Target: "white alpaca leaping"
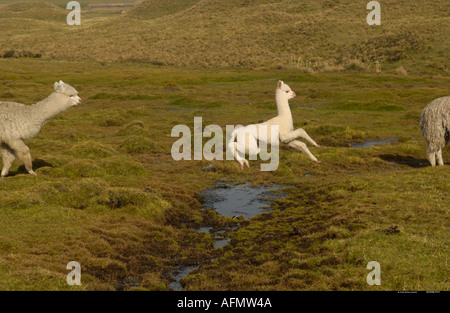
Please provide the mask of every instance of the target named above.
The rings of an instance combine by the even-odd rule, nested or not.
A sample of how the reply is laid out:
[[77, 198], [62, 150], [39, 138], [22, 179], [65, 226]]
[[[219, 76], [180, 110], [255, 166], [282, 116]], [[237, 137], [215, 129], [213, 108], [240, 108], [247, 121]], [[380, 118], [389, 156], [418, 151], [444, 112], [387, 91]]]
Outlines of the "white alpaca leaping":
[[3, 168], [1, 172], [2, 177], [7, 175], [12, 164], [17, 156], [24, 164], [30, 174], [36, 176], [36, 174], [32, 169], [32, 161], [29, 148], [24, 142], [35, 137], [40, 131], [43, 125], [55, 117], [60, 113], [73, 106], [78, 105], [81, 101], [77, 91], [69, 85], [60, 81], [54, 83], [54, 91], [45, 99], [33, 105], [25, 105], [20, 103], [10, 102], [0, 102], [0, 142], [3, 160]]
[[[249, 125], [245, 127], [236, 128], [232, 133], [228, 145], [229, 149], [233, 152], [233, 155], [239, 163], [243, 170], [244, 164], [249, 168], [249, 162], [245, 159], [245, 155], [257, 155], [260, 151], [258, 144], [258, 140], [262, 139], [258, 131], [260, 125], [266, 125], [268, 130], [267, 135], [264, 140], [271, 143], [271, 135], [270, 127], [274, 125], [278, 126], [278, 135], [281, 142], [303, 152], [314, 162], [321, 163], [309, 150], [305, 143], [301, 142], [296, 138], [302, 138], [306, 140], [315, 147], [320, 147], [306, 132], [303, 128], [294, 129], [292, 116], [288, 101], [296, 96], [295, 92], [286, 84], [281, 81], [277, 83], [276, 96], [276, 100], [278, 115], [275, 117], [263, 123]], [[245, 138], [245, 140], [239, 140], [235, 142], [235, 138]]]

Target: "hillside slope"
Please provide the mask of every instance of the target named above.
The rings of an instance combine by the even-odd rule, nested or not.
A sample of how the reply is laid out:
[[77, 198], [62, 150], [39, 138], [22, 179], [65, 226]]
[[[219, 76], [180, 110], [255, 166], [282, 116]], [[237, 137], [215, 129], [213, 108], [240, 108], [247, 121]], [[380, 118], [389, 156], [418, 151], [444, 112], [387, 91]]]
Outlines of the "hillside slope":
[[53, 4], [45, 2], [29, 1], [31, 2], [18, 2], [8, 3], [0, 6], [0, 19], [18, 19], [16, 18], [25, 19], [40, 20], [60, 22], [62, 18], [64, 21], [67, 14], [67, 12], [59, 7]]
[[153, 0], [149, 1], [145, 1], [128, 11], [126, 14], [128, 17], [149, 20], [149, 19], [158, 18], [176, 13], [184, 10], [189, 8], [202, 1], [198, 0], [185, 0], [181, 1], [173, 0]]
[[[124, 14], [96, 23], [86, 23], [76, 28], [65, 25], [65, 20], [40, 25], [40, 35], [36, 36], [29, 28], [21, 28], [9, 36], [0, 38], [2, 48], [29, 50], [40, 53], [45, 57], [93, 59], [107, 61], [129, 60], [178, 66], [234, 67], [238, 66], [259, 67], [292, 67], [304, 70], [327, 70], [351, 68], [374, 70], [376, 62], [381, 62], [386, 69], [393, 68], [401, 64], [409, 71], [448, 74], [450, 54], [448, 35], [450, 31], [450, 3], [445, 0], [438, 0], [433, 2], [392, 0], [382, 1], [382, 26], [368, 26], [366, 22], [366, 4], [347, 0], [334, 1], [292, 0], [277, 1], [271, 0], [240, 0], [229, 2], [218, 0], [191, 0], [183, 2], [176, 1], [147, 0]], [[4, 18], [1, 22], [5, 27], [10, 23], [14, 23], [14, 19]]]

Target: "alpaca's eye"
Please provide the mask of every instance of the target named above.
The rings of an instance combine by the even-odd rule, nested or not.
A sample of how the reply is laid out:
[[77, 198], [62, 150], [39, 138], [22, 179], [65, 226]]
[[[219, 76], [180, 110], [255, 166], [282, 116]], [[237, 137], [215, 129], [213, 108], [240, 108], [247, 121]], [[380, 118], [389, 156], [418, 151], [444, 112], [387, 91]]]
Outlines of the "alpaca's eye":
[[286, 93], [289, 93], [289, 91], [286, 91]]

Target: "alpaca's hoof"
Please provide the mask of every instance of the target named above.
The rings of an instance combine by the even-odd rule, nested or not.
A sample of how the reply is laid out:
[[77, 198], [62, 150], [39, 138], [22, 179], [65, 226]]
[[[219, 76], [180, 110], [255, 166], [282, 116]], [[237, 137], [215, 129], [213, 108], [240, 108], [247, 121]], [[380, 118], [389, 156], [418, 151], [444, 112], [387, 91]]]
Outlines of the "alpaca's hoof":
[[34, 171], [30, 171], [29, 174], [33, 176], [37, 176], [37, 175]]
[[321, 148], [321, 146], [319, 145], [315, 145], [316, 148]]
[[314, 161], [314, 163], [319, 164], [323, 163], [322, 162], [317, 160], [318, 161]]

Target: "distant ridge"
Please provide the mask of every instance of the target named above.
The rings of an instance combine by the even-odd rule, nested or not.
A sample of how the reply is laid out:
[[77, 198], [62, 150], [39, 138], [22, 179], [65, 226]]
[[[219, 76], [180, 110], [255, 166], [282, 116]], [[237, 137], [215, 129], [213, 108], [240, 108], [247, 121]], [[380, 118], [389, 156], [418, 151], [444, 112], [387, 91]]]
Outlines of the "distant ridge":
[[[48, 16], [49, 3], [34, 3], [33, 8], [12, 11], [10, 6], [0, 6], [0, 26], [7, 32], [0, 39], [2, 49], [21, 49], [41, 54], [45, 57], [90, 59], [106, 61], [135, 61], [175, 66], [228, 67], [269, 67], [290, 68], [306, 71], [360, 70], [364, 71], [393, 70], [401, 65], [410, 73], [439, 73], [448, 76], [450, 65], [450, 16], [450, 2], [446, 0], [425, 1], [413, 0], [406, 2], [387, 0], [382, 2], [382, 26], [369, 26], [366, 22], [367, 11], [365, 3], [348, 0], [236, 0], [232, 1], [214, 0], [148, 0], [126, 10], [124, 14], [107, 18], [95, 23], [86, 23], [77, 28], [68, 27], [60, 12], [52, 18], [45, 19], [36, 15], [40, 8], [41, 15]], [[33, 20], [52, 22], [37, 24]], [[28, 20], [18, 21], [19, 16]], [[67, 14], [65, 10], [57, 8], [61, 12]]]
[[130, 8], [135, 6], [141, 3], [143, 1], [137, 1], [133, 3], [128, 2], [122, 3], [92, 3], [87, 5], [86, 8], [89, 9], [109, 8]]
[[31, 19], [35, 20], [52, 21], [59, 21], [67, 15], [67, 11], [53, 4], [45, 2], [32, 1], [28, 2], [21, 2], [19, 1], [0, 5], [0, 19], [16, 18]]

